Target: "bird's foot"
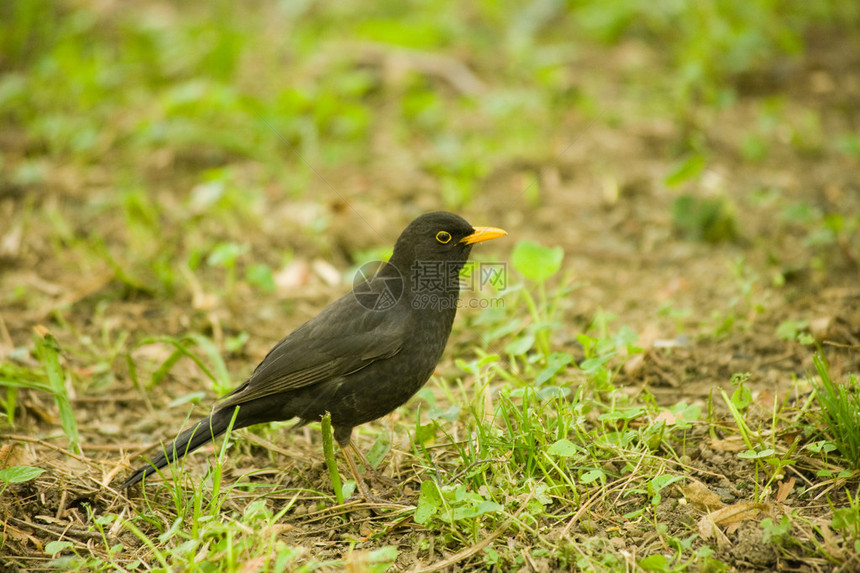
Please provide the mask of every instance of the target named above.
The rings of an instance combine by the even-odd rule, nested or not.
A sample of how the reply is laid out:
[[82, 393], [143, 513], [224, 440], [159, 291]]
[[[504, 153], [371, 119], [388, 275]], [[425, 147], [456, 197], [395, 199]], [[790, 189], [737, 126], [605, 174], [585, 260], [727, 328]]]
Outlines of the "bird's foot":
[[[358, 496], [371, 506], [379, 506], [401, 508], [410, 507], [403, 504], [394, 502], [380, 495], [375, 495], [368, 486], [364, 478], [356, 481], [357, 492]], [[372, 475], [378, 472], [373, 472], [370, 474], [366, 473], [364, 477], [377, 481], [387, 481], [393, 484], [395, 480], [379, 475]]]
[[363, 473], [365, 479], [370, 482], [378, 485], [387, 490], [391, 490], [396, 489], [398, 482], [394, 479], [385, 475], [381, 472], [373, 469], [366, 468], [364, 474]]

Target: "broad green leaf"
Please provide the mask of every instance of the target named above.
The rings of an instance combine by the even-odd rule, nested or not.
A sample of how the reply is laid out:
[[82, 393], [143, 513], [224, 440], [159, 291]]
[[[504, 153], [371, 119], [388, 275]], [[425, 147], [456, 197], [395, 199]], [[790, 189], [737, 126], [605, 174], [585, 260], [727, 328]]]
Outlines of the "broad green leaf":
[[553, 352], [547, 359], [547, 366], [540, 372], [538, 374], [535, 380], [535, 384], [539, 386], [540, 385], [554, 377], [557, 373], [574, 360], [573, 356], [569, 354], [560, 352]]
[[666, 557], [661, 554], [654, 554], [656, 555], [651, 555], [639, 561], [639, 566], [646, 571], [655, 571], [659, 572], [664, 571], [668, 571], [668, 566]]
[[743, 459], [758, 459], [765, 458], [774, 454], [776, 450], [770, 449], [766, 449], [762, 451], [758, 452], [752, 450], [748, 450], [744, 452], [739, 453], [738, 456]]
[[535, 334], [530, 332], [508, 343], [505, 347], [505, 352], [517, 356], [521, 356], [526, 354], [533, 346], [535, 341]]
[[581, 448], [570, 441], [570, 440], [562, 438], [551, 445], [547, 448], [547, 453], [561, 457], [570, 457], [575, 455], [581, 451]]
[[29, 481], [41, 475], [45, 470], [41, 468], [26, 466], [13, 466], [0, 470], [0, 481], [7, 483], [21, 483]]
[[527, 279], [536, 282], [543, 282], [557, 273], [561, 266], [564, 255], [563, 247], [545, 247], [535, 242], [524, 240], [517, 243], [511, 255], [511, 260], [515, 269]]
[[245, 274], [247, 282], [259, 288], [266, 293], [271, 293], [275, 291], [276, 287], [272, 271], [268, 265], [261, 263], [250, 265]]
[[665, 180], [666, 185], [671, 187], [692, 179], [702, 171], [706, 164], [705, 156], [701, 154], [695, 154], [686, 158], [681, 162], [673, 167], [672, 171], [667, 176]]
[[367, 461], [371, 464], [372, 468], [365, 468], [368, 469], [375, 469], [382, 461], [391, 449], [391, 439], [388, 431], [382, 430], [372, 446], [366, 455]]
[[442, 505], [442, 499], [437, 485], [431, 480], [426, 480], [422, 482], [420, 489], [420, 495], [414, 517], [415, 522], [421, 524], [427, 523], [431, 517], [437, 513]]
[[51, 541], [45, 545], [45, 552], [50, 555], [54, 556], [68, 548], [75, 546], [72, 542], [64, 541]]
[[232, 242], [219, 243], [214, 247], [207, 259], [207, 263], [211, 266], [233, 266], [237, 258], [249, 250], [251, 245], [245, 244], [240, 244]]
[[605, 472], [601, 470], [596, 469], [592, 469], [584, 473], [580, 476], [579, 481], [584, 484], [588, 484], [595, 481], [599, 480], [603, 482], [605, 478]]

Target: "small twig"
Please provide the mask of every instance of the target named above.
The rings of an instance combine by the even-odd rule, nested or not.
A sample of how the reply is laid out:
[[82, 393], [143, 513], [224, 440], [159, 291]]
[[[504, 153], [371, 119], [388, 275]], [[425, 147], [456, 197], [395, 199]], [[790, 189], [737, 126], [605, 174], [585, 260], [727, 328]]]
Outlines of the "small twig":
[[272, 442], [252, 433], [248, 432], [243, 434], [243, 439], [251, 443], [265, 448], [268, 450], [277, 452], [289, 458], [296, 458], [296, 453], [285, 449], [278, 446]]
[[139, 395], [126, 394], [122, 396], [77, 396], [69, 399], [73, 402], [78, 403], [103, 403], [126, 402], [139, 402], [144, 401], [143, 397]]
[[20, 441], [37, 444], [48, 448], [69, 456], [70, 457], [94, 467], [99, 467], [94, 461], [85, 456], [76, 454], [68, 450], [37, 438], [33, 438], [26, 436], [11, 434], [0, 435], [0, 438], [15, 441]]
[[605, 495], [605, 486], [593, 494], [585, 503], [581, 505], [579, 509], [570, 520], [562, 532], [561, 537], [568, 537], [569, 530], [593, 504], [596, 503], [597, 499]]
[[835, 342], [836, 341], [830, 341], [826, 340], [821, 343], [824, 345], [832, 346], [840, 348], [844, 348], [854, 350], [860, 350], [860, 346]]
[[372, 510], [382, 507], [388, 507], [401, 510], [391, 514], [394, 516], [406, 511], [411, 511], [415, 509], [415, 506], [411, 506], [392, 503], [387, 504], [377, 503], [370, 503], [360, 500], [355, 500], [306, 514], [309, 519], [303, 519], [301, 523], [306, 524], [313, 523], [341, 515], [345, 515], [363, 509], [368, 509]]
[[61, 496], [55, 516], [56, 519], [60, 519], [66, 507], [67, 498], [68, 490], [64, 488], [62, 492]]
[[135, 444], [82, 444], [82, 448], [86, 450], [103, 451], [123, 451], [129, 449], [136, 449], [143, 448], [147, 449], [151, 448], [154, 444], [149, 445], [137, 443]]
[[[338, 533], [342, 532], [343, 524], [341, 521], [331, 527], [321, 527], [317, 529], [312, 529], [304, 530], [302, 534], [309, 536], [319, 536], [325, 533], [329, 533], [333, 532]], [[410, 514], [400, 517], [388, 525], [389, 530], [396, 528], [411, 518], [411, 512]], [[351, 519], [350, 523], [354, 525], [366, 522], [376, 521], [380, 520], [380, 516], [370, 516], [358, 519]], [[401, 513], [401, 512], [390, 517], [395, 517]], [[308, 522], [302, 522], [303, 525]]]
[[102, 540], [102, 534], [87, 530], [68, 527], [61, 527], [49, 524], [41, 525], [25, 520], [19, 518], [11, 517], [11, 519], [20, 525], [35, 529], [55, 535], [65, 536], [70, 535], [86, 539]]

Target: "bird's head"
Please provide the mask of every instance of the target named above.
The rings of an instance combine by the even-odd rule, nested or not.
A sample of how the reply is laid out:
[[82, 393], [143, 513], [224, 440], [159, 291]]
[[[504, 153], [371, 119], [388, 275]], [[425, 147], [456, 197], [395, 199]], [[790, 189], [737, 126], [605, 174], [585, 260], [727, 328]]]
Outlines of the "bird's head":
[[451, 262], [458, 270], [467, 261], [473, 244], [507, 235], [504, 230], [492, 227], [474, 227], [461, 217], [452, 213], [439, 211], [421, 215], [409, 224], [397, 240], [391, 260], [398, 267], [405, 266], [400, 272], [406, 272], [415, 262]]

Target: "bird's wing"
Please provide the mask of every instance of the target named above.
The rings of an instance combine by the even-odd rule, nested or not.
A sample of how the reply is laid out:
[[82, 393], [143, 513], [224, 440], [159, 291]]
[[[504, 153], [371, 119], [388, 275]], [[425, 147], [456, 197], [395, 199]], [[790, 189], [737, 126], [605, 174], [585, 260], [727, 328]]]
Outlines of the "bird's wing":
[[335, 302], [273, 347], [246, 382], [224, 397], [219, 409], [247, 402], [252, 400], [319, 383], [332, 378], [349, 374], [361, 369], [378, 360], [393, 356], [399, 352], [408, 326], [407, 321], [398, 319], [398, 313], [369, 311], [357, 304], [351, 293]]

